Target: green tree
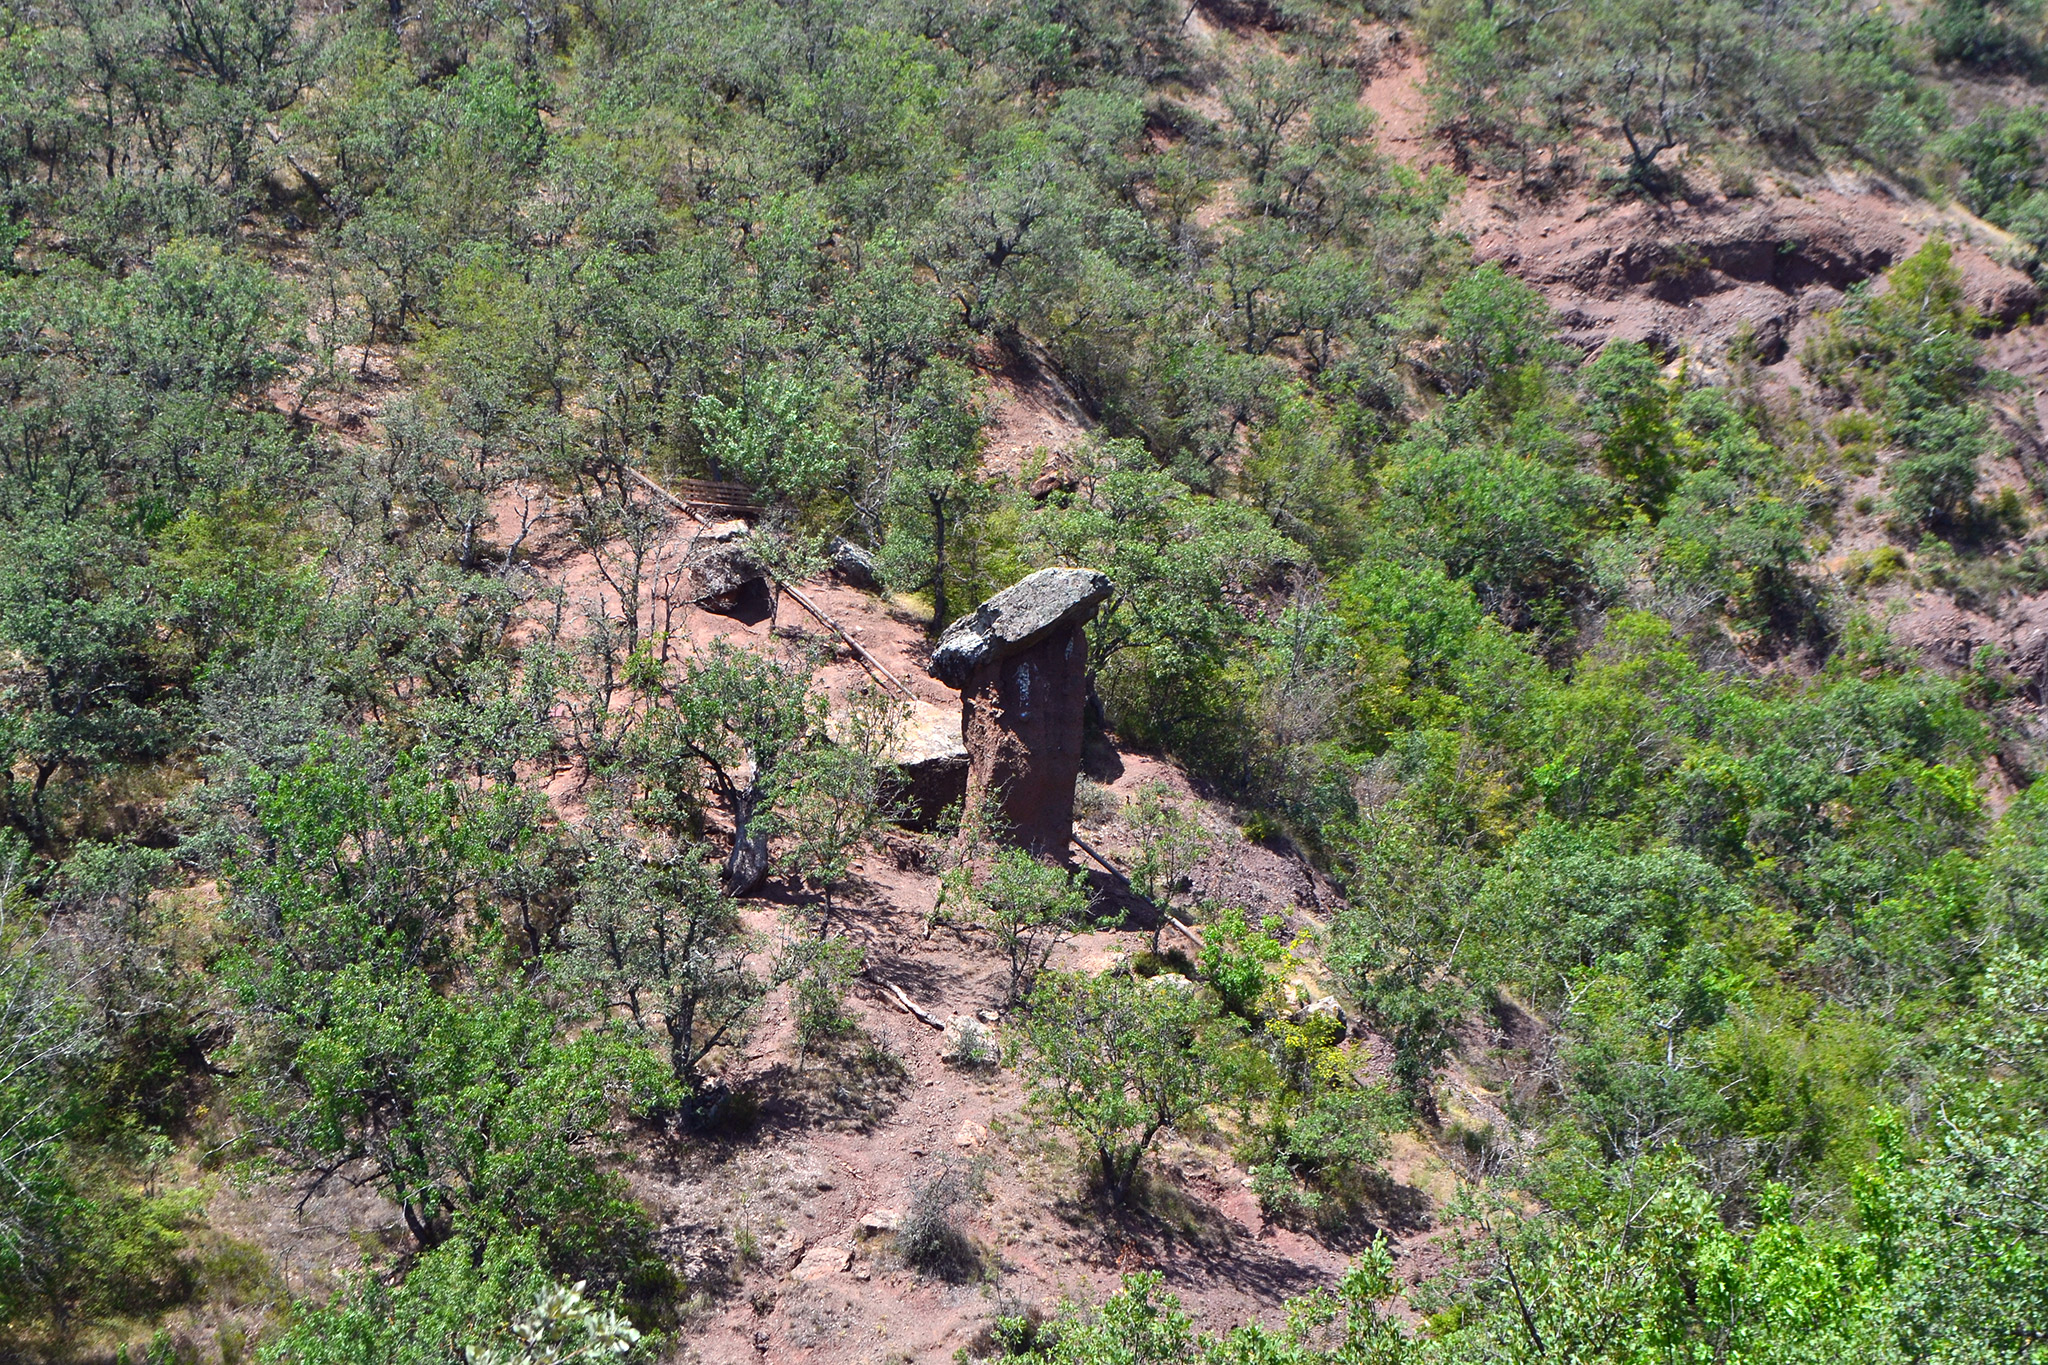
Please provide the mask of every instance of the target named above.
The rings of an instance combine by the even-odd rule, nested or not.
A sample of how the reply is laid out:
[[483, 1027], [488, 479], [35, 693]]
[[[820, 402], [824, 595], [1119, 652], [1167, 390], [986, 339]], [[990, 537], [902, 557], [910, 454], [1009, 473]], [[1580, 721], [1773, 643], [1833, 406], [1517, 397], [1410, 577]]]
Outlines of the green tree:
[[702, 434], [704, 452], [714, 476], [737, 480], [769, 496], [803, 505], [843, 480], [844, 451], [828, 391], [780, 369], [769, 368], [743, 378], [737, 399], [731, 404], [713, 394], [700, 395], [693, 404], [692, 419]]
[[934, 361], [925, 367], [908, 396], [903, 436], [884, 464], [889, 531], [882, 545], [882, 564], [889, 579], [908, 588], [924, 587], [931, 594], [935, 634], [952, 619], [948, 577], [955, 572], [956, 544], [963, 536], [962, 522], [985, 503], [985, 491], [973, 468], [980, 446], [983, 415], [966, 369], [950, 362]]
[[992, 1334], [1003, 1351], [1002, 1365], [1167, 1365], [1171, 1362], [1194, 1362], [1200, 1365], [1397, 1365], [1424, 1357], [1411, 1346], [1398, 1321], [1383, 1306], [1399, 1292], [1392, 1255], [1383, 1240], [1376, 1240], [1347, 1270], [1333, 1289], [1321, 1289], [1288, 1301], [1287, 1325], [1276, 1329], [1251, 1321], [1215, 1338], [1196, 1331], [1176, 1296], [1165, 1291], [1158, 1271], [1126, 1274], [1118, 1290], [1093, 1311], [1084, 1312], [1069, 1303], [1056, 1320], [1041, 1325], [1023, 1317], [998, 1318]]
[[631, 1261], [644, 1217], [596, 1160], [608, 1148], [615, 1110], [646, 1111], [674, 1099], [669, 1077], [637, 1042], [601, 1028], [568, 1037], [562, 1017], [546, 1002], [524, 993], [442, 995], [416, 971], [384, 972], [353, 964], [335, 973], [327, 990], [333, 1014], [303, 1032], [283, 1057], [284, 1069], [258, 1071], [243, 1106], [254, 1148], [302, 1177], [309, 1194], [337, 1177], [366, 1181], [394, 1202], [419, 1249], [432, 1250], [459, 1233], [485, 1238], [501, 1233], [544, 1232], [552, 1255], [564, 1270], [588, 1265], [619, 1273]]
[[1471, 851], [1403, 811], [1381, 811], [1368, 816], [1346, 840], [1348, 908], [1332, 928], [1330, 959], [1362, 1006], [1368, 1021], [1393, 1045], [1393, 1079], [1420, 1113], [1434, 1114], [1434, 1075], [1453, 1045], [1452, 1030], [1472, 1001], [1472, 971], [1486, 935], [1473, 902], [1480, 872]]
[[894, 788], [901, 782], [891, 758], [899, 727], [899, 705], [877, 687], [863, 687], [849, 696], [846, 708], [831, 723], [831, 741], [797, 753], [782, 768], [774, 830], [789, 842], [777, 862], [823, 896], [822, 932], [830, 924], [834, 888], [847, 879], [858, 851], [875, 845], [895, 811]]
[[1984, 377], [1981, 342], [1975, 336], [1982, 322], [1964, 298], [1961, 276], [1948, 243], [1934, 238], [1888, 272], [1883, 294], [1861, 287], [1830, 321], [1827, 332], [1811, 341], [1801, 361], [1815, 377], [1857, 394], [1883, 414], [1888, 434], [1902, 449], [1885, 473], [1899, 514], [1910, 525], [1929, 529], [1955, 524], [1964, 517], [1978, 481], [1977, 461], [1988, 445], [1988, 413], [1973, 398]]
[[1083, 452], [1079, 460], [1080, 486], [1073, 495], [1051, 497], [1026, 525], [1037, 561], [1095, 567], [1110, 577], [1115, 589], [1088, 626], [1090, 679], [1102, 688], [1111, 721], [1130, 737], [1167, 733], [1203, 710], [1223, 654], [1246, 630], [1245, 617], [1232, 606], [1232, 593], [1295, 561], [1299, 553], [1270, 523], [1237, 503], [1193, 495], [1133, 441], [1105, 440]]
[[1729, 1228], [1683, 1158], [1665, 1156], [1608, 1179], [1590, 1171], [1555, 1190], [1574, 1206], [1571, 1215], [1517, 1215], [1493, 1189], [1472, 1189], [1458, 1205], [1472, 1221], [1462, 1240], [1470, 1268], [1486, 1285], [1444, 1342], [1449, 1358], [1524, 1361], [1565, 1358], [1618, 1362], [1662, 1355], [1790, 1365], [1836, 1359], [1891, 1360], [1877, 1332], [1878, 1266], [1852, 1243], [1790, 1219], [1788, 1193], [1779, 1187], [1762, 1191], [1762, 1216], [1752, 1230]]
[[846, 998], [855, 977], [865, 968], [865, 948], [845, 937], [805, 935], [785, 942], [776, 960], [775, 981], [790, 986], [791, 1013], [796, 1027], [800, 1056], [807, 1056], [822, 1043], [850, 1034], [857, 1028], [857, 1018], [846, 1008]]
[[686, 1094], [702, 1090], [701, 1065], [715, 1049], [743, 1044], [766, 988], [747, 963], [759, 942], [744, 927], [737, 907], [720, 887], [695, 846], [628, 840], [620, 830], [602, 830], [589, 848], [568, 948], [574, 964], [570, 978], [596, 986], [608, 1008], [623, 1010], [639, 1026], [660, 1030], [676, 1083]]
[[972, 854], [942, 880], [940, 910], [955, 902], [966, 910], [966, 923], [988, 935], [1009, 966], [1008, 997], [1012, 1002], [1024, 998], [1056, 948], [1079, 928], [1088, 906], [1088, 895], [1079, 873], [1047, 865], [1020, 848], [1000, 848], [980, 868]]
[[1564, 354], [1553, 337], [1550, 308], [1532, 287], [1508, 274], [1498, 264], [1488, 263], [1459, 278], [1445, 291], [1441, 303], [1443, 315], [1441, 342], [1436, 368], [1447, 391], [1456, 396], [1482, 390], [1501, 401], [1523, 391], [1533, 373], [1539, 377], [1544, 367], [1560, 365]]
[[51, 814], [44, 804], [49, 783], [62, 772], [94, 776], [125, 762], [158, 757], [174, 742], [180, 721], [177, 695], [166, 695], [154, 658], [160, 608], [145, 566], [145, 546], [97, 521], [67, 525], [54, 520], [16, 528], [0, 558], [0, 635], [27, 665], [11, 672], [0, 688], [8, 747], [28, 768], [29, 782], [17, 785], [15, 818], [37, 832], [47, 832]]
[[1165, 984], [1139, 985], [1126, 976], [1054, 972], [1042, 976], [1032, 994], [1015, 1043], [1031, 1107], [1053, 1123], [1073, 1132], [1089, 1150], [1105, 1193], [1118, 1211], [1128, 1206], [1141, 1161], [1157, 1137], [1198, 1115], [1219, 1094], [1220, 1074], [1212, 1008], [1194, 992]]
[[811, 692], [808, 670], [719, 642], [704, 653], [692, 655], [662, 682], [663, 697], [641, 733], [634, 760], [652, 783], [667, 792], [675, 809], [687, 809], [701, 783], [732, 823], [732, 842], [724, 870], [728, 894], [745, 895], [759, 885], [769, 868], [768, 818], [779, 796], [780, 766], [822, 738], [823, 702]]
[[1288, 958], [1283, 933], [1284, 926], [1277, 916], [1268, 916], [1263, 924], [1253, 924], [1240, 906], [1224, 906], [1205, 929], [1196, 961], [1203, 978], [1216, 994], [1225, 1011], [1247, 1022], [1257, 1022], [1272, 1003], [1270, 996], [1277, 988], [1280, 974], [1273, 969]]
[[615, 1360], [633, 1355], [645, 1339], [616, 1309], [584, 1296], [580, 1287], [559, 1284], [548, 1272], [536, 1238], [528, 1234], [480, 1243], [459, 1237], [417, 1257], [407, 1274], [394, 1286], [375, 1274], [358, 1277], [325, 1303], [301, 1305], [287, 1331], [262, 1349], [260, 1360], [297, 1365], [436, 1365], [454, 1358], [507, 1365], [567, 1365], [571, 1361]]
[[1188, 813], [1163, 782], [1146, 783], [1126, 806], [1125, 816], [1139, 840], [1140, 853], [1131, 868], [1132, 887], [1154, 904], [1156, 911], [1149, 950], [1156, 956], [1160, 951], [1166, 918], [1173, 913], [1175, 897], [1183, 893], [1183, 883], [1202, 865], [1212, 851], [1213, 842], [1199, 821]]
[[92, 1034], [78, 1002], [68, 997], [46, 959], [46, 939], [29, 918], [20, 880], [26, 853], [14, 835], [6, 866], [8, 876], [0, 923], [0, 1272], [0, 1310], [9, 1321], [35, 1307], [40, 1267], [46, 1268], [62, 1258], [54, 1244], [63, 1234], [65, 1220], [79, 1212], [62, 1155], [67, 1116], [62, 1078], [65, 1069], [91, 1052]]

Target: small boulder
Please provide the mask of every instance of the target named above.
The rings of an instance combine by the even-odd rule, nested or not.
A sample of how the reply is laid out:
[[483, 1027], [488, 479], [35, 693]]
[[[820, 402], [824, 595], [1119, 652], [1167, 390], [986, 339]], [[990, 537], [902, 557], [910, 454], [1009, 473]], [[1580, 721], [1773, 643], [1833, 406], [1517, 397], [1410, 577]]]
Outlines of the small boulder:
[[809, 1249], [791, 1272], [791, 1278], [800, 1282], [815, 1280], [846, 1271], [851, 1265], [853, 1254], [851, 1249], [830, 1245], [819, 1245]]
[[938, 1054], [941, 1062], [970, 1067], [995, 1061], [995, 1045], [988, 1029], [975, 1018], [955, 1014], [946, 1021]]
[[842, 538], [835, 538], [830, 544], [827, 552], [832, 573], [842, 584], [865, 591], [874, 591], [879, 588], [881, 580], [878, 562], [868, 550]]
[[1029, 494], [1034, 500], [1043, 501], [1056, 492], [1072, 492], [1078, 486], [1073, 476], [1063, 469], [1056, 468], [1043, 473], [1033, 481], [1029, 489]]
[[881, 1209], [870, 1212], [861, 1219], [858, 1226], [860, 1236], [865, 1237], [893, 1234], [900, 1228], [902, 1219], [898, 1211], [891, 1209]]
[[1348, 1034], [1348, 1016], [1334, 996], [1325, 996], [1295, 1010], [1289, 1019], [1297, 1025], [1308, 1022], [1311, 1018], [1328, 1017], [1334, 1021], [1340, 1038]]
[[755, 620], [768, 616], [771, 596], [766, 573], [744, 536], [718, 538], [707, 534], [688, 559], [692, 601], [710, 611]]
[[[922, 831], [935, 827], [946, 807], [961, 805], [967, 793], [969, 759], [956, 710], [914, 698], [901, 715], [887, 755], [896, 768], [899, 785], [891, 794], [900, 809], [899, 822]], [[847, 743], [852, 739], [849, 714], [842, 710], [827, 715], [826, 732], [837, 743]]]
[[1041, 569], [982, 603], [975, 611], [957, 619], [947, 627], [931, 657], [930, 669], [933, 675], [954, 688], [963, 688], [978, 669], [1026, 650], [1063, 628], [1087, 619], [1112, 591], [1111, 580], [1097, 570], [1074, 568]]
[[989, 1134], [986, 1126], [973, 1120], [963, 1120], [955, 1135], [955, 1146], [972, 1151], [978, 1149], [987, 1142]]

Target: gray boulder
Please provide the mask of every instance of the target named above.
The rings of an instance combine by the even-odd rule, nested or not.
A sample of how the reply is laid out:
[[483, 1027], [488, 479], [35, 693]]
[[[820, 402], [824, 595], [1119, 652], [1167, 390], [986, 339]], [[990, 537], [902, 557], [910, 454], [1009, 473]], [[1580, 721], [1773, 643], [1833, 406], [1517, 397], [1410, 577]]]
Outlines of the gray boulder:
[[834, 539], [828, 548], [829, 561], [834, 575], [847, 586], [866, 591], [876, 590], [880, 584], [880, 572], [878, 564], [872, 554], [865, 549], [844, 539]]
[[1024, 651], [1070, 625], [1088, 619], [1113, 590], [1110, 580], [1099, 571], [1076, 568], [1048, 568], [1032, 574], [982, 603], [975, 611], [949, 624], [931, 657], [930, 672], [955, 689], [963, 687], [978, 669]]
[[1328, 1017], [1335, 1023], [1340, 1038], [1349, 1035], [1349, 1017], [1334, 996], [1325, 996], [1294, 1011], [1289, 1020], [1298, 1026], [1318, 1017]]
[[744, 540], [728, 540], [699, 547], [688, 559], [694, 593], [697, 600], [722, 597], [739, 592], [748, 584], [765, 576], [765, 570]]
[[765, 568], [753, 553], [748, 538], [741, 536], [703, 537], [688, 559], [692, 600], [709, 611], [753, 620], [768, 616], [772, 601]]

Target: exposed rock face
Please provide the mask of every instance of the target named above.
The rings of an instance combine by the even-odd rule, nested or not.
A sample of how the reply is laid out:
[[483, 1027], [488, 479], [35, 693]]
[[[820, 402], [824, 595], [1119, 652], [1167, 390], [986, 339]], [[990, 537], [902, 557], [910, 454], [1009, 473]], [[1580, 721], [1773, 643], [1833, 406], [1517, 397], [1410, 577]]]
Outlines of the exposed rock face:
[[1074, 790], [1081, 765], [1088, 649], [1083, 627], [1112, 589], [1108, 578], [1092, 569], [1044, 569], [992, 598], [948, 628], [933, 655], [932, 673], [962, 692], [961, 733], [968, 757], [967, 812], [991, 815], [996, 826], [1036, 854], [1065, 858], [1071, 834]]
[[790, 1279], [803, 1282], [821, 1279], [851, 1270], [854, 1253], [851, 1249], [834, 1245], [817, 1245], [807, 1249], [796, 1266], [790, 1272]]
[[[932, 829], [947, 806], [961, 806], [967, 799], [967, 745], [961, 741], [961, 714], [948, 707], [913, 699], [886, 754], [898, 773], [891, 795], [901, 810], [901, 823], [915, 829]], [[836, 743], [848, 743], [848, 719], [843, 709], [825, 716], [825, 732]]]
[[757, 621], [769, 614], [771, 594], [765, 570], [752, 552], [743, 522], [730, 522], [712, 528], [700, 538], [688, 561], [693, 601], [710, 611]]
[[1296, 1010], [1289, 1018], [1297, 1025], [1304, 1024], [1313, 1018], [1326, 1017], [1334, 1022], [1339, 1038], [1347, 1036], [1349, 1027], [1348, 1016], [1334, 996], [1325, 996]]
[[1845, 184], [1840, 190], [1814, 188], [1802, 195], [1762, 194], [1747, 199], [1588, 207], [1576, 204], [1479, 227], [1473, 240], [1478, 258], [1499, 263], [1540, 290], [1558, 311], [1566, 339], [1593, 350], [1614, 336], [1641, 341], [1660, 353], [1686, 346], [1704, 358], [1720, 360], [1731, 340], [1744, 333], [1766, 366], [1794, 355], [1816, 318], [1841, 305], [1845, 290], [1888, 269], [1936, 233], [1957, 242], [1955, 258], [1970, 304], [1994, 319], [2010, 322], [2039, 305], [2040, 293], [2025, 274], [1993, 259], [1995, 229], [1872, 186]]
[[874, 591], [880, 586], [880, 571], [876, 559], [867, 550], [844, 539], [834, 539], [827, 548], [832, 572], [843, 584], [864, 591]]
[[[969, 760], [956, 710], [920, 700], [912, 702], [887, 756], [897, 769], [899, 784], [893, 795], [903, 809], [903, 822], [916, 829], [931, 829], [948, 806], [961, 806], [967, 795]], [[827, 730], [837, 740], [843, 740], [844, 713], [834, 712], [827, 720]]]
[[894, 757], [904, 783], [903, 796], [912, 828], [931, 828], [948, 807], [962, 804], [967, 796], [969, 761], [958, 719], [947, 711], [920, 702], [904, 725]]

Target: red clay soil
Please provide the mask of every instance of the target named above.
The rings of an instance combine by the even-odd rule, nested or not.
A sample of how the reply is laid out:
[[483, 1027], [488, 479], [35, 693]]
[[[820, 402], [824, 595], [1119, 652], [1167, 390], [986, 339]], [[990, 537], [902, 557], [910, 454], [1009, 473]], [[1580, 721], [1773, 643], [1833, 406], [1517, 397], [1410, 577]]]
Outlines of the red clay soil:
[[1939, 213], [1924, 203], [1888, 193], [1880, 182], [1843, 179], [1840, 187], [1766, 188], [1737, 199], [1714, 193], [1695, 202], [1602, 201], [1577, 193], [1545, 206], [1526, 200], [1489, 207], [1473, 224], [1474, 251], [1481, 260], [1495, 261], [1538, 288], [1562, 316], [1566, 338], [1592, 351], [1615, 336], [1640, 341], [1667, 355], [1686, 350], [1711, 367], [1725, 362], [1730, 343], [1745, 332], [1763, 364], [1776, 365], [1794, 356], [1818, 316], [1838, 307], [1847, 288], [1881, 273], [1938, 232], [1953, 242], [1972, 303], [1989, 317], [2010, 323], [2039, 305], [2039, 293], [2026, 275], [1993, 259], [1996, 232], [1958, 212]]

